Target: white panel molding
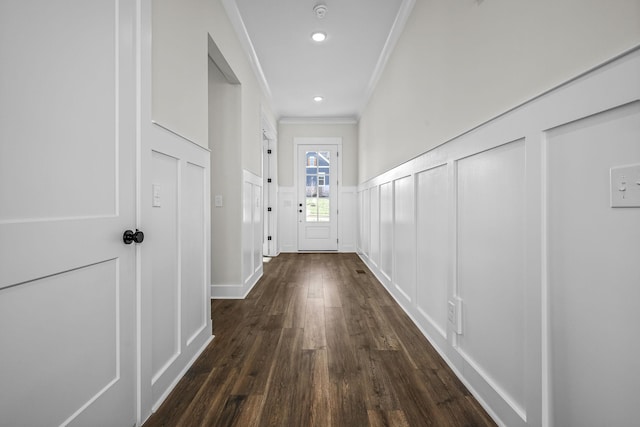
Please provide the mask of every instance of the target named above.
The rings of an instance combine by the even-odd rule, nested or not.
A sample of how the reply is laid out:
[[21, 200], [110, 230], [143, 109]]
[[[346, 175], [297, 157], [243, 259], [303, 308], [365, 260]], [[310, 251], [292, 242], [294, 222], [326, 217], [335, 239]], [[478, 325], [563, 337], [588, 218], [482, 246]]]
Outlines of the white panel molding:
[[[175, 354], [163, 364], [159, 370], [143, 381], [149, 381], [148, 385], [151, 389], [149, 397], [144, 397], [145, 390], [140, 395], [146, 404], [141, 407], [141, 417], [145, 418], [159, 406], [188, 369], [187, 364], [192, 363], [213, 337], [211, 333], [210, 296], [210, 274], [209, 259], [210, 236], [209, 229], [210, 215], [209, 166], [210, 150], [181, 137], [175, 133], [149, 121], [143, 128], [144, 135], [153, 141], [151, 151], [177, 160], [177, 175], [174, 182], [177, 194], [177, 214], [173, 228], [176, 234], [177, 255], [174, 261], [178, 277], [176, 285], [178, 294], [176, 301], [178, 316], [176, 327], [177, 335], [177, 346]], [[202, 200], [199, 204], [205, 210], [197, 214], [202, 217], [203, 245], [197, 257], [202, 257], [204, 271], [201, 275], [201, 283], [192, 283], [189, 279], [182, 277], [183, 251], [182, 237], [186, 231], [183, 220], [190, 206], [183, 206], [184, 199], [182, 186], [185, 181], [185, 175], [189, 165], [203, 169], [202, 180]], [[182, 294], [186, 288], [186, 279], [191, 286], [202, 286], [203, 301], [198, 302], [204, 304], [199, 310], [204, 310], [204, 324], [199, 326], [187, 335], [184, 329], [186, 311], [182, 306], [184, 298]], [[149, 209], [148, 215], [152, 213], [151, 191], [142, 191], [143, 220], [149, 220], [145, 215], [145, 208]], [[143, 287], [143, 296], [149, 291]], [[148, 249], [147, 256], [154, 252]], [[144, 310], [151, 309], [143, 306]]]
[[293, 186], [280, 186], [278, 190], [279, 197], [277, 214], [278, 220], [278, 233], [279, 252], [297, 252], [297, 231], [296, 198], [296, 188]]
[[338, 237], [339, 239], [338, 252], [356, 252], [357, 226], [358, 202], [357, 186], [340, 186], [338, 199], [339, 213], [339, 218]]
[[[448, 196], [450, 192], [452, 177], [447, 163], [443, 163], [430, 168], [418, 171], [414, 174], [415, 184], [415, 222], [417, 239], [416, 244], [416, 254], [417, 258], [425, 248], [421, 244], [426, 243], [433, 245], [432, 252], [437, 247], [445, 260], [451, 259], [449, 252], [451, 245], [452, 218], [448, 213], [454, 210]], [[416, 302], [415, 306], [417, 315], [423, 317], [425, 322], [425, 328], [432, 327], [432, 333], [440, 336], [446, 346], [447, 332], [447, 321], [445, 317], [440, 323], [435, 319], [436, 313], [429, 313], [429, 309], [422, 306], [420, 281], [429, 273], [429, 280], [441, 280], [444, 285], [444, 289], [440, 288], [441, 293], [445, 294], [443, 299], [447, 300], [449, 295], [454, 296], [458, 293], [449, 288], [449, 284], [453, 282], [450, 276], [451, 270], [445, 261], [442, 266], [438, 264], [439, 270], [429, 263], [417, 262], [416, 267]], [[430, 177], [438, 173], [446, 174], [444, 188], [435, 187], [432, 194], [423, 195], [421, 181], [422, 177]], [[422, 222], [426, 219], [434, 221], [431, 227], [443, 230], [445, 242], [438, 241], [434, 235], [425, 236], [421, 234], [424, 232], [436, 232]], [[446, 195], [447, 201], [444, 205], [439, 204], [439, 200], [432, 200], [440, 194]], [[423, 290], [429, 293], [428, 301], [433, 301], [433, 286]], [[445, 217], [434, 217], [434, 210], [440, 208], [440, 215]], [[438, 274], [443, 274], [444, 278], [433, 277]], [[446, 308], [442, 306], [441, 310], [446, 312]], [[422, 199], [426, 197], [431, 197], [425, 201]], [[429, 212], [422, 212], [426, 208]], [[439, 224], [436, 228], [435, 221]], [[439, 260], [431, 260], [435, 263]]]
[[[358, 185], [358, 254], [467, 387], [499, 425], [553, 427], [554, 411], [554, 398], [551, 393], [554, 379], [550, 363], [550, 292], [548, 288], [548, 226], [547, 151], [546, 132], [551, 129], [640, 101], [640, 48], [636, 48], [625, 55], [603, 65], [497, 117], [481, 126], [471, 129], [452, 140]], [[513, 399], [502, 382], [485, 370], [458, 340], [473, 332], [463, 328], [461, 336], [455, 334], [451, 323], [447, 322], [446, 330], [436, 324], [429, 309], [406, 299], [395, 285], [395, 267], [389, 277], [381, 270], [380, 256], [381, 206], [385, 206], [389, 191], [380, 192], [383, 185], [409, 175], [414, 175], [447, 164], [447, 182], [439, 181], [441, 186], [438, 190], [447, 193], [448, 247], [444, 248], [448, 273], [447, 298], [462, 296], [458, 284], [458, 238], [458, 161], [516, 141], [521, 141], [524, 151], [524, 165], [509, 158], [510, 167], [524, 168], [524, 182], [518, 190], [524, 202], [523, 242], [519, 248], [524, 253], [522, 285], [524, 289], [521, 311], [524, 315], [524, 387], [522, 403]], [[393, 247], [394, 256], [398, 256], [399, 248]], [[498, 307], [486, 307], [487, 314]], [[417, 258], [417, 249], [413, 249], [412, 256]], [[366, 242], [372, 242], [367, 252]], [[617, 139], [615, 134], [607, 139]]]
[[392, 202], [393, 216], [393, 247], [392, 260], [393, 270], [392, 282], [401, 296], [406, 299], [405, 305], [415, 306], [416, 294], [416, 260], [415, 255], [417, 248], [415, 212], [416, 207], [415, 198], [415, 180], [414, 175], [408, 175], [393, 180], [393, 198]]
[[[640, 351], [640, 341], [627, 339], [636, 335], [640, 317], [636, 303], [640, 297], [640, 271], [636, 268], [640, 253], [640, 208], [611, 208], [609, 201], [612, 190], [609, 175], [610, 168], [640, 161], [640, 100], [600, 112], [543, 132], [547, 153], [546, 161], [547, 220], [545, 234], [547, 242], [547, 298], [549, 318], [548, 342], [549, 354], [549, 372], [550, 425], [634, 425], [637, 419], [637, 386], [640, 382], [640, 366], [637, 355]], [[597, 337], [597, 345], [593, 345], [592, 337]], [[624, 347], [617, 346], [621, 341], [626, 343]]]
[[[263, 229], [262, 218], [262, 190], [263, 178], [247, 170], [243, 170], [243, 181], [242, 188], [245, 193], [242, 198], [243, 202], [242, 243], [242, 283], [210, 284], [210, 295], [212, 299], [244, 299], [263, 275], [262, 250]], [[284, 197], [279, 194], [278, 202], [282, 205]], [[283, 228], [281, 224], [278, 228], [282, 233]], [[282, 209], [277, 208], [276, 211], [281, 213]], [[279, 189], [279, 193], [283, 190]]]

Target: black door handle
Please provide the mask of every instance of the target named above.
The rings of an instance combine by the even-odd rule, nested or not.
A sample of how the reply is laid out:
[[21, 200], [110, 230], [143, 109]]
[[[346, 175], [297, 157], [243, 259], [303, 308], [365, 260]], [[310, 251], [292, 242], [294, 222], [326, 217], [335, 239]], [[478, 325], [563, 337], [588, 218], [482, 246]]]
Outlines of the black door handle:
[[123, 240], [125, 244], [130, 244], [134, 242], [137, 243], [142, 243], [144, 240], [144, 234], [143, 232], [136, 229], [136, 230], [135, 234], [132, 230], [126, 230], [123, 235]]

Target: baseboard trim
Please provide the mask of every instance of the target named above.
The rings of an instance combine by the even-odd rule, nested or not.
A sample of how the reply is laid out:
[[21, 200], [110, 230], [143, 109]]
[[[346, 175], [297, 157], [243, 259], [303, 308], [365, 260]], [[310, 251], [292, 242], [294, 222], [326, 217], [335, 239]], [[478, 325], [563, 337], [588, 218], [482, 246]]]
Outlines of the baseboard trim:
[[156, 412], [157, 410], [176, 386], [180, 380], [184, 377], [187, 372], [206, 348], [212, 341], [215, 337], [215, 335], [210, 335], [204, 343], [191, 359], [180, 372], [168, 388], [164, 392], [156, 401], [152, 406], [152, 414]]
[[210, 284], [211, 294], [211, 299], [245, 299], [248, 294], [263, 275], [263, 270], [262, 266], [243, 284]]

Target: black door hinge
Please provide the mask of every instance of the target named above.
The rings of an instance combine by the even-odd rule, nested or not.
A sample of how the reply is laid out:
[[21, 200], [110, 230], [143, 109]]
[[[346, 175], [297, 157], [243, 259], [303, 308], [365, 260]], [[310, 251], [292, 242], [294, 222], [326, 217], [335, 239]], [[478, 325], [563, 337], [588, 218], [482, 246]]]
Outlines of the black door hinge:
[[272, 239], [272, 236], [268, 236], [267, 239], [269, 241], [273, 240]]

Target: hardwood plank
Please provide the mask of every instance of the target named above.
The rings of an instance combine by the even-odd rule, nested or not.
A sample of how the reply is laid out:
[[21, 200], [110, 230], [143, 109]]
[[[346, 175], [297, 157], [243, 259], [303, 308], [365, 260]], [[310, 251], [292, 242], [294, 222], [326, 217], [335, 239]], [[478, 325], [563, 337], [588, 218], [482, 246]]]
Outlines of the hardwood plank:
[[291, 290], [287, 307], [284, 314], [284, 319], [283, 328], [304, 328], [306, 317], [307, 300], [308, 290], [307, 286], [301, 285], [294, 283], [288, 283]]
[[303, 425], [322, 427], [329, 427], [333, 425], [329, 407], [330, 393], [330, 388], [328, 368], [327, 351], [325, 349], [311, 352], [307, 352], [313, 357], [310, 386], [312, 391], [310, 410], [309, 411], [308, 423]]
[[409, 427], [410, 425], [405, 417], [404, 412], [399, 410], [391, 411], [369, 410], [368, 413], [369, 419], [369, 423], [371, 427]]
[[353, 426], [367, 426], [368, 418], [364, 395], [364, 389], [360, 372], [360, 365], [348, 335], [346, 324], [342, 309], [338, 308], [326, 308], [325, 312], [328, 356], [328, 366], [330, 386], [330, 405], [331, 417], [335, 425]]
[[325, 316], [323, 299], [319, 298], [307, 298], [306, 305], [306, 311], [302, 349], [306, 349], [310, 350], [317, 349], [322, 349], [326, 347]]
[[322, 271], [315, 270], [309, 272], [308, 279], [308, 298], [324, 298], [324, 292], [322, 282]]
[[382, 358], [384, 353], [379, 350], [359, 349], [358, 354], [359, 359], [362, 370], [365, 401], [368, 410], [376, 410], [389, 411], [401, 409], [401, 403], [397, 395], [393, 386], [394, 378], [389, 375], [389, 371], [385, 367]]
[[273, 367], [276, 362], [275, 356], [280, 340], [282, 329], [273, 329], [259, 332], [242, 366], [239, 374], [231, 393], [235, 395], [265, 394], [267, 389], [267, 383], [272, 371]]
[[261, 394], [254, 394], [256, 395], [242, 396], [244, 398], [239, 406], [239, 408], [228, 420], [224, 420], [224, 415], [221, 415], [219, 420], [216, 421], [216, 425], [222, 427], [258, 427], [260, 422], [262, 412], [264, 407], [265, 395]]
[[323, 287], [324, 307], [342, 307], [340, 295], [340, 289], [342, 285], [337, 278], [327, 275], [323, 275], [322, 280]]
[[[291, 387], [296, 383], [301, 367], [301, 361], [302, 329], [284, 329], [282, 333], [281, 342], [274, 358], [278, 361], [274, 365], [264, 406], [260, 426], [294, 425], [289, 422], [293, 416], [292, 412], [295, 408], [300, 406], [300, 397], [293, 394], [294, 387]], [[296, 400], [294, 404], [294, 395]]]

